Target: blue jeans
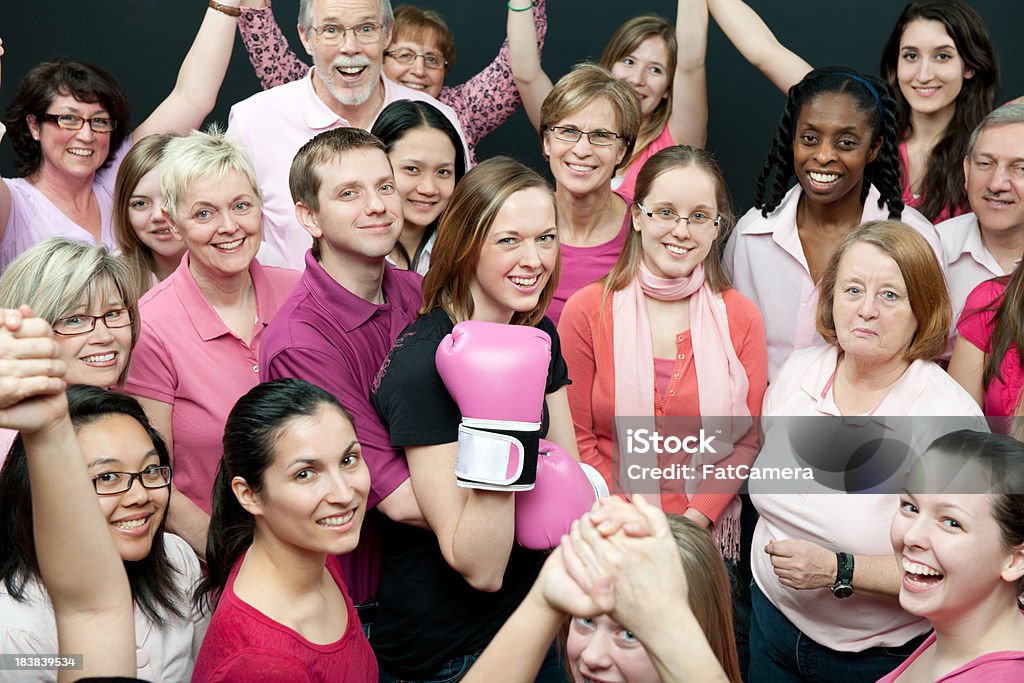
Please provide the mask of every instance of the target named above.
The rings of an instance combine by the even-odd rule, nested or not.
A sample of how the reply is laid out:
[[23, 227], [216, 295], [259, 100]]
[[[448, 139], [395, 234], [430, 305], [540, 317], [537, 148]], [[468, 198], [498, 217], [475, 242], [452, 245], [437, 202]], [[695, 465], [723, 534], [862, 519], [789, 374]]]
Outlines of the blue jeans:
[[[379, 672], [378, 683], [454, 683], [461, 680], [466, 674], [481, 653], [477, 652], [469, 655], [459, 656], [447, 662], [437, 671], [428, 678], [415, 680], [395, 678], [382, 669]], [[536, 683], [569, 683], [567, 669], [556, 642], [549, 648], [536, 679]]]
[[[833, 650], [817, 643], [798, 630], [764, 595], [756, 585], [751, 585], [752, 613], [750, 624], [750, 656], [749, 683], [807, 683], [821, 681], [832, 683], [873, 683], [899, 666], [927, 637], [922, 635], [900, 646], [890, 648], [878, 647], [859, 652], [842, 652]], [[841, 610], [842, 606], [837, 599], [836, 609]]]

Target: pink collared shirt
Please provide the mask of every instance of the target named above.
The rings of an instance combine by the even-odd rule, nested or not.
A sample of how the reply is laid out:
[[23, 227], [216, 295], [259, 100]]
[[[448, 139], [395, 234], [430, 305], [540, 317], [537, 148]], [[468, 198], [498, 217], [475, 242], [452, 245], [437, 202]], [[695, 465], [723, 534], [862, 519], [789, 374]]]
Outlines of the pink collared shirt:
[[959, 319], [968, 295], [983, 281], [996, 277], [1007, 275], [996, 259], [983, 244], [979, 223], [974, 213], [967, 213], [945, 221], [937, 225], [936, 229], [942, 242], [947, 266], [947, 281], [953, 306], [954, 321]]
[[[312, 245], [312, 239], [296, 219], [288, 179], [292, 159], [301, 146], [321, 132], [350, 125], [322, 102], [314, 90], [311, 69], [307, 77], [256, 94], [234, 105], [229, 114], [229, 135], [241, 143], [252, 159], [263, 197], [264, 239], [270, 249], [280, 255], [280, 261], [271, 264], [299, 270], [304, 269], [304, 254]], [[470, 158], [464, 135], [454, 110], [426, 94], [392, 82], [383, 77], [384, 101], [380, 110], [395, 101], [404, 99], [427, 102], [438, 108], [458, 131], [466, 152], [466, 159]]]
[[210, 512], [212, 487], [222, 453], [222, 437], [227, 417], [235, 402], [259, 382], [258, 347], [265, 329], [300, 278], [298, 271], [262, 266], [254, 259], [248, 268], [256, 293], [257, 312], [251, 343], [247, 344], [231, 332], [201, 292], [189, 268], [189, 256], [187, 251], [181, 264], [168, 278], [149, 291], [139, 302], [141, 327], [124, 390], [128, 393], [169, 404], [172, 408], [174, 483], [179, 490], [206, 512]]
[[[893, 554], [888, 530], [899, 505], [897, 494], [832, 494], [823, 476], [799, 485], [801, 493], [765, 493], [766, 489], [778, 490], [777, 482], [749, 481], [751, 499], [760, 514], [752, 542], [752, 573], [761, 591], [799, 630], [820, 644], [838, 651], [856, 652], [873, 647], [899, 646], [929, 630], [928, 622], [903, 611], [896, 598], [877, 597], [858, 592], [840, 604], [827, 588], [800, 591], [781, 585], [763, 548], [772, 540], [793, 539], [808, 540], [834, 552], [881, 556]], [[988, 431], [980, 409], [973, 399], [935, 363], [919, 360], [912, 363], [869, 417], [863, 417], [860, 423], [912, 448], [904, 463], [909, 466], [934, 438], [960, 428]], [[840, 416], [832, 391], [832, 380], [837, 368], [838, 347], [830, 345], [794, 351], [766, 393], [763, 409], [764, 446], [755, 463], [763, 467], [800, 465], [794, 455], [800, 445], [790, 437], [812, 440], [814, 430], [801, 423], [796, 431], [788, 416]], [[835, 427], [824, 420], [819, 437]]]
[[[768, 347], [768, 382], [774, 382], [784, 362], [794, 350], [823, 345], [825, 340], [816, 332], [818, 291], [810, 272], [797, 229], [796, 214], [802, 188], [798, 184], [788, 192], [774, 212], [766, 218], [754, 207], [739, 221], [725, 249], [724, 266], [736, 289], [754, 302], [761, 310], [765, 325]], [[922, 234], [936, 254], [939, 264], [945, 267], [942, 246], [934, 226], [920, 213], [908, 207], [902, 213], [901, 220]], [[864, 206], [862, 222], [888, 219], [888, 207], [878, 208], [879, 192], [871, 186]]]

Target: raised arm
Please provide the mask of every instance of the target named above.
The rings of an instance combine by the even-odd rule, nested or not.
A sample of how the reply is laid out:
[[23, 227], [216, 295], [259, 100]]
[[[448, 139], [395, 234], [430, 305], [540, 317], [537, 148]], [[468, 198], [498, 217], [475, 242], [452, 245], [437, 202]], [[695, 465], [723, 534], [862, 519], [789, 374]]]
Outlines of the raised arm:
[[34, 541], [42, 579], [55, 611], [60, 653], [81, 653], [83, 670], [60, 670], [57, 681], [76, 680], [82, 676], [136, 676], [134, 619], [131, 594], [124, 568], [96, 500], [68, 413], [63, 380], [64, 365], [47, 323], [23, 311], [0, 310], [0, 426], [20, 430], [25, 444], [32, 495]]
[[546, 30], [543, 0], [531, 6], [530, 0], [510, 0], [507, 24], [507, 32], [509, 43], [509, 65], [525, 111], [533, 126], [539, 130], [541, 107], [542, 103], [553, 87], [551, 80], [543, 70], [541, 62], [542, 37], [540, 25], [537, 26], [537, 39], [534, 38], [534, 26], [538, 20], [538, 15]]
[[668, 123], [673, 140], [678, 144], [703, 147], [707, 137], [708, 113], [706, 79], [706, 58], [708, 15], [706, 0], [678, 0], [675, 26], [678, 46], [677, 64], [673, 80], [672, 112]]
[[[5, 231], [10, 212], [11, 204], [11, 198], [10, 191], [5, 182], [0, 179], [0, 237]], [[0, 122], [0, 142], [6, 133], [6, 128], [2, 122]], [[0, 39], [0, 58], [4, 53], [2, 39]], [[2, 85], [2, 68], [0, 68], [0, 85]], [[2, 67], [2, 60], [0, 60], [0, 67]]]
[[[184, 134], [201, 126], [205, 118], [214, 106], [229, 63], [234, 41], [237, 18], [208, 7], [193, 44], [184, 58], [173, 89], [168, 96], [133, 133], [132, 138], [134, 142], [154, 133], [167, 133]], [[238, 9], [240, 0], [221, 0], [220, 5]]]
[[814, 68], [799, 56], [780, 43], [774, 34], [757, 13], [742, 0], [707, 0], [707, 5], [712, 16], [725, 34], [741, 54], [767, 77], [784, 93]]
[[310, 69], [290, 47], [271, 9], [269, 0], [242, 0], [242, 13], [238, 24], [243, 43], [247, 51], [251, 63], [263, 89], [269, 89], [304, 77]]
[[527, 55], [526, 59], [535, 58], [539, 68], [539, 58], [547, 28], [545, 0], [538, 0], [531, 9], [520, 12], [513, 10], [516, 4], [509, 3], [507, 22], [507, 38], [495, 59], [480, 72], [464, 83], [442, 89], [439, 99], [455, 109], [463, 126], [470, 146], [474, 147], [487, 135], [507, 120], [520, 105], [521, 100], [511, 64], [513, 56]]

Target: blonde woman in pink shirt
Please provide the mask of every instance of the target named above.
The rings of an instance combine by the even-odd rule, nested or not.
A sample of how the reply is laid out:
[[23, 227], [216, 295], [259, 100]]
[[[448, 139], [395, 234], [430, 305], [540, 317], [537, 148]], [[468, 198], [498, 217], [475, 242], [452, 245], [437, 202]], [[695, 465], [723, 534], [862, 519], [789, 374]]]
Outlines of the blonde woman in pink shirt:
[[[827, 444], [866, 434], [923, 451], [935, 437], [959, 427], [987, 430], [979, 408], [972, 398], [933, 361], [944, 351], [952, 308], [940, 268], [927, 242], [914, 229], [895, 221], [872, 221], [854, 230], [841, 241], [823, 271], [816, 326], [828, 345], [795, 351], [768, 388], [762, 413], [764, 443], [757, 466], [802, 464], [798, 458], [827, 457], [829, 466], [818, 468], [814, 480], [783, 493], [766, 482], [750, 481], [751, 500], [760, 514], [752, 544], [752, 608], [750, 644], [752, 680], [828, 680], [837, 683], [875, 680], [890, 671], [919, 646], [929, 626], [925, 620], [901, 609], [896, 599], [900, 589], [899, 570], [886, 533], [896, 506], [896, 494], [845, 493], [867, 468], [849, 467], [830, 481], [829, 476], [840, 453], [819, 447], [813, 436], [824, 433]], [[793, 427], [792, 416], [815, 416], [821, 419]], [[835, 425], [845, 417], [857, 417], [846, 430], [837, 433]], [[881, 481], [862, 483], [857, 490], [876, 490]], [[801, 448], [805, 436], [814, 447]]]

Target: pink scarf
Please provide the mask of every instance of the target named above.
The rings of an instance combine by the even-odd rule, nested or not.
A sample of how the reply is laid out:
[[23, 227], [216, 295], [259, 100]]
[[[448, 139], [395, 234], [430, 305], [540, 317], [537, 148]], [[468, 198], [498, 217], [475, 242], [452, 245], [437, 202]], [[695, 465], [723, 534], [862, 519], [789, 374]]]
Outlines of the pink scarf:
[[[688, 301], [692, 344], [696, 367], [701, 415], [714, 418], [732, 417], [731, 427], [715, 441], [724, 447], [717, 448], [718, 454], [695, 455], [690, 462], [699, 468], [702, 463], [714, 464], [732, 453], [732, 444], [747, 433], [752, 423], [747, 403], [749, 384], [746, 372], [734, 349], [729, 331], [726, 307], [722, 296], [707, 286], [703, 264], [698, 264], [688, 278], [667, 279], [654, 276], [641, 260], [636, 277], [623, 289], [613, 294], [612, 313], [614, 323], [613, 348], [615, 363], [615, 416], [629, 418], [640, 417], [650, 418], [648, 428], [653, 429], [653, 413], [655, 401], [653, 343], [645, 296], [662, 301]], [[731, 551], [738, 537], [738, 499], [726, 509], [716, 527], [723, 535], [715, 534], [727, 555], [735, 555]], [[657, 466], [656, 459], [649, 463], [638, 462], [636, 456], [630, 455], [628, 464]], [[619, 454], [626, 453], [625, 443], [619, 434]], [[622, 471], [619, 478], [625, 489], [629, 480]]]

